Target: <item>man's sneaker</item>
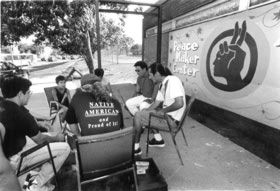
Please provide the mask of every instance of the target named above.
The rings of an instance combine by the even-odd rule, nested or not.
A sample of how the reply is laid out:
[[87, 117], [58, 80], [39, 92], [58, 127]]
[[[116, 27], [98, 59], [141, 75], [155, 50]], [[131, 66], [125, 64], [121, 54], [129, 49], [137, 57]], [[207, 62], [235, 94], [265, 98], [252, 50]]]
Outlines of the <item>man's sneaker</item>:
[[161, 141], [158, 141], [154, 138], [150, 140], [149, 141], [148, 145], [149, 143], [149, 147], [164, 147], [165, 145], [163, 138]]
[[134, 155], [141, 155], [142, 153], [142, 151], [140, 147], [136, 150], [134, 150]]

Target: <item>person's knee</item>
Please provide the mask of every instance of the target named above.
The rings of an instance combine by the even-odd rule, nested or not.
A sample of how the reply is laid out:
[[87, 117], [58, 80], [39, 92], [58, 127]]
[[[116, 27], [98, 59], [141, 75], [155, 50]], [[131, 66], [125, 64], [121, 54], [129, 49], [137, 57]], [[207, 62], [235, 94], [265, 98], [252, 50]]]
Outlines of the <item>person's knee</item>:
[[140, 111], [149, 107], [150, 105], [150, 104], [146, 102], [142, 102], [139, 107]]
[[67, 156], [69, 155], [71, 150], [69, 144], [65, 142], [59, 142], [55, 143], [51, 143], [51, 150], [54, 151], [60, 151], [62, 155], [66, 155]]
[[62, 143], [64, 144], [65, 154], [66, 152], [68, 156], [69, 155], [71, 150], [71, 149], [68, 143]]
[[130, 106], [131, 104], [131, 99], [128, 99], [125, 103], [126, 106]]

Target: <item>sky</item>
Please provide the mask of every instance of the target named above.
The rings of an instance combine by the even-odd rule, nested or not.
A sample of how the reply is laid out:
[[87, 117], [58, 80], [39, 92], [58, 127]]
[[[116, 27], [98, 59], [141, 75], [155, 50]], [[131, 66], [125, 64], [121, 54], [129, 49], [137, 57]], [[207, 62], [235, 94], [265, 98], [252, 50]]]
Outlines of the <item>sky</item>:
[[[141, 15], [127, 14], [127, 16], [125, 19], [126, 24], [125, 27], [125, 31], [126, 35], [134, 39], [135, 43], [140, 44], [142, 44], [142, 24], [143, 16]], [[107, 17], [111, 18], [115, 20], [118, 14], [112, 13], [102, 13]], [[134, 2], [148, 3], [152, 4], [157, 2], [159, 0], [145, 0], [139, 1], [140, 0]], [[128, 9], [131, 11], [132, 11], [138, 6], [134, 5], [130, 5]], [[142, 6], [144, 12], [146, 9], [151, 8], [147, 6]], [[134, 0], [129, 0], [132, 1]]]
[[126, 35], [134, 39], [135, 43], [140, 44], [142, 44], [142, 22], [143, 16], [141, 15], [128, 15], [126, 19], [125, 20], [126, 24], [125, 27], [125, 31]]

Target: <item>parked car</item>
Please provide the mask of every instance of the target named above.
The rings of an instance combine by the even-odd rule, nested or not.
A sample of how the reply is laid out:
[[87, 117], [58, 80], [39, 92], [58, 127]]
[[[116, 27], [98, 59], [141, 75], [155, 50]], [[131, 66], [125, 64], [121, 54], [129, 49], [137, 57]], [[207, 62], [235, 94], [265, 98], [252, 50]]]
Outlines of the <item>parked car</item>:
[[5, 77], [14, 75], [26, 78], [28, 79], [29, 77], [29, 71], [26, 69], [22, 69], [24, 68], [14, 65], [12, 62], [2, 61], [0, 63], [0, 74], [1, 78], [5, 78]]

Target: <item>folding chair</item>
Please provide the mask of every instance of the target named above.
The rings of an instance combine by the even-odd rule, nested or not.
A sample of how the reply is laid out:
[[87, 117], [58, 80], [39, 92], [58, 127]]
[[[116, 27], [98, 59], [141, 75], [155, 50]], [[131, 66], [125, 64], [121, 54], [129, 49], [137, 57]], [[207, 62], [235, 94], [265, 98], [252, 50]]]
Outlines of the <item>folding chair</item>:
[[136, 170], [134, 159], [134, 140], [133, 127], [127, 128], [112, 132], [103, 134], [80, 137], [76, 140], [76, 164], [78, 165], [77, 169], [78, 189], [80, 191], [82, 190], [82, 185], [84, 185], [96, 181], [114, 176], [120, 174], [131, 172], [133, 173], [135, 188], [138, 191], [138, 186]]
[[[149, 138], [150, 130], [152, 129], [156, 130], [170, 133], [173, 142], [180, 160], [182, 165], [184, 165], [183, 161], [175, 139], [179, 131], [181, 131], [185, 142], [187, 147], [188, 145], [184, 132], [183, 127], [184, 122], [188, 116], [191, 109], [191, 107], [195, 99], [195, 94], [192, 94], [187, 104], [182, 117], [178, 124], [176, 128], [172, 128], [170, 124], [169, 123], [167, 114], [166, 114], [163, 116], [159, 116], [152, 113], [150, 114], [149, 118], [149, 122], [147, 127], [148, 129], [146, 147], [146, 156], [148, 156], [149, 148], [148, 144], [149, 142]], [[154, 126], [151, 125], [151, 122], [152, 118], [160, 118], [166, 121], [168, 128], [169, 129], [165, 129]]]
[[56, 119], [58, 119], [60, 127], [60, 130], [61, 128], [63, 133], [65, 130], [65, 128], [62, 128], [62, 122], [60, 116], [58, 112], [59, 111], [59, 107], [57, 103], [55, 102], [53, 98], [52, 93], [53, 88], [55, 88], [55, 86], [51, 87], [48, 87], [44, 88], [44, 90], [47, 100], [50, 110], [50, 114], [49, 114], [50, 116], [54, 115], [56, 116], [52, 119], [51, 123], [53, 126], [53, 122], [54, 123]]
[[[40, 167], [44, 164], [48, 162], [51, 162], [54, 174], [56, 184], [58, 187], [57, 173], [54, 162], [54, 158], [53, 156], [48, 142], [44, 142], [44, 143], [38, 145], [34, 147], [29, 149], [29, 150], [23, 152], [20, 156], [20, 161], [18, 165], [16, 174], [17, 176], [18, 177], [39, 167]], [[22, 169], [21, 170], [23, 160], [25, 157], [44, 147], [48, 147], [47, 148], [49, 154], [49, 158], [46, 159], [32, 165], [29, 165]]]

